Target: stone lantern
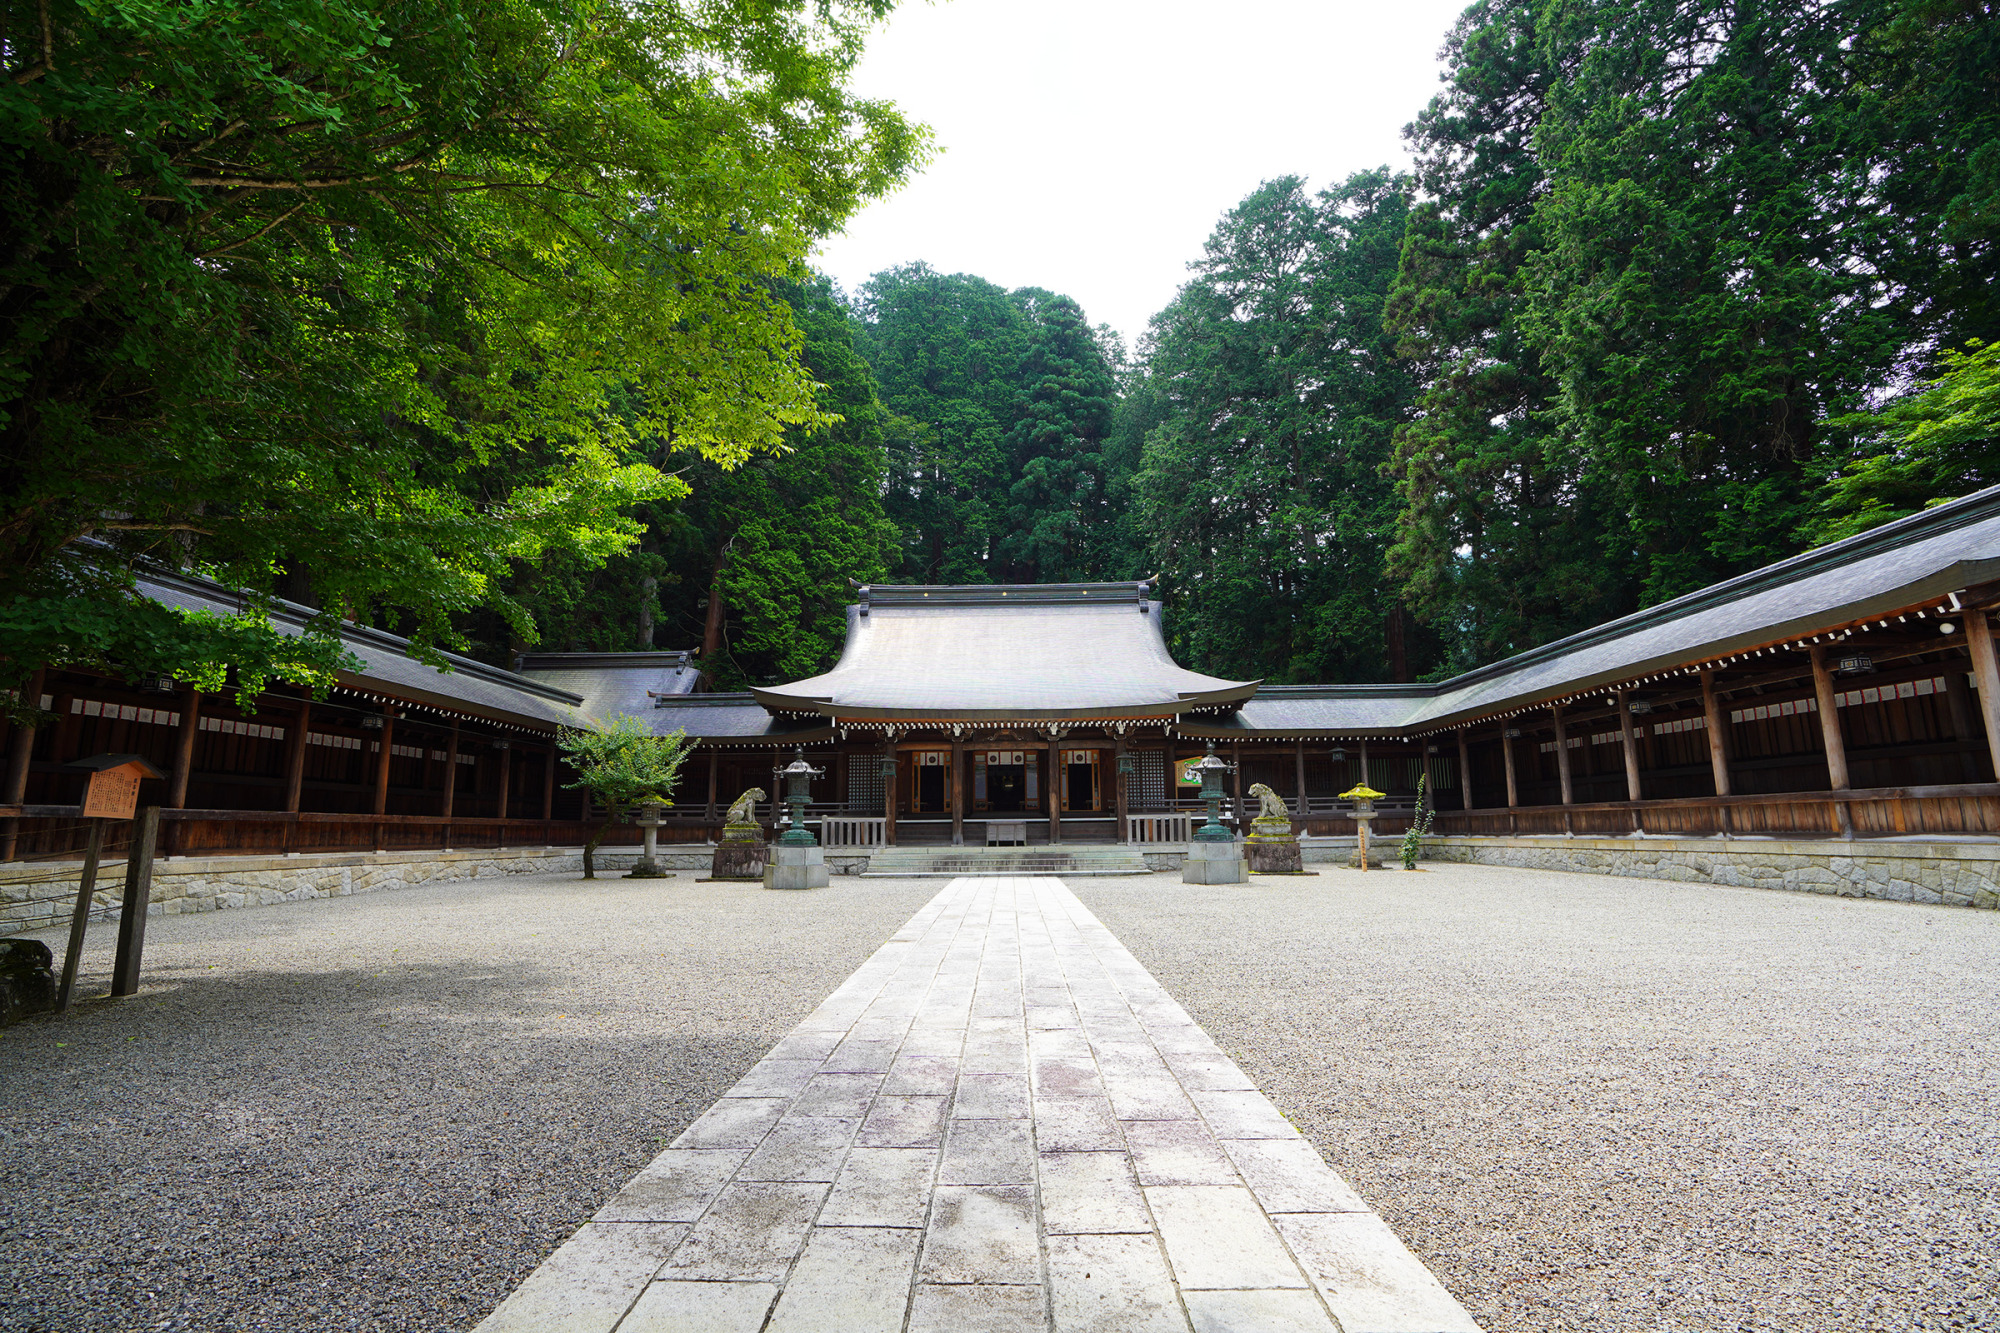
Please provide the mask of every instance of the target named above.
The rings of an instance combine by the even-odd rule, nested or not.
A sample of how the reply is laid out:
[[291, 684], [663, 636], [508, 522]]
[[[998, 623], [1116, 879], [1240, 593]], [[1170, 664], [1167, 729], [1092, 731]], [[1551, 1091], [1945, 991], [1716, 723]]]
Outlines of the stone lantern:
[[771, 889], [807, 889], [827, 886], [829, 879], [822, 848], [805, 824], [805, 809], [810, 799], [810, 782], [826, 771], [810, 766], [801, 747], [796, 747], [793, 762], [775, 772], [784, 782], [784, 798], [789, 810], [786, 830], [770, 848], [770, 859], [764, 870], [764, 886]]
[[1373, 802], [1385, 794], [1372, 789], [1363, 783], [1341, 794], [1340, 799], [1354, 802], [1351, 814], [1357, 825], [1357, 855], [1355, 865], [1364, 872], [1369, 868], [1368, 844], [1370, 831], [1370, 822], [1375, 815]]
[[1183, 883], [1247, 883], [1248, 868], [1233, 832], [1222, 824], [1219, 817], [1222, 798], [1221, 776], [1235, 769], [1216, 755], [1211, 740], [1204, 758], [1191, 767], [1201, 774], [1201, 796], [1208, 809], [1207, 822], [1192, 834], [1183, 868]]
[[660, 813], [664, 803], [656, 799], [639, 803], [640, 815], [634, 822], [643, 830], [643, 852], [625, 878], [660, 878], [671, 877], [657, 862], [657, 834], [661, 824]]

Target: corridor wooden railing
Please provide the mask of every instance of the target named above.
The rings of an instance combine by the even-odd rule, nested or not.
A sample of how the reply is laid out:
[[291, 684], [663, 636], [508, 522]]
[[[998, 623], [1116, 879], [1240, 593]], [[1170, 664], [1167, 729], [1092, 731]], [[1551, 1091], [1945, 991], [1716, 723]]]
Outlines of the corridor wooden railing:
[[[434, 817], [336, 813], [205, 810], [163, 810], [160, 854], [170, 856], [260, 855], [581, 845], [597, 828], [597, 821], [481, 818], [447, 819]], [[0, 807], [0, 819], [14, 814], [18, 821], [18, 858], [25, 861], [81, 858], [84, 834], [74, 806]], [[640, 830], [629, 824], [614, 824], [605, 834], [602, 846], [631, 846], [641, 841]]]
[[1642, 801], [1437, 811], [1433, 832], [1437, 834], [1477, 836], [1537, 835], [1622, 836], [1637, 832], [1670, 836], [1764, 836], [1841, 837], [1841, 807], [1845, 805], [1855, 837], [1946, 835], [2000, 836], [2000, 784], [1958, 785], [1739, 795]]
[[821, 818], [821, 843], [828, 848], [880, 847], [885, 845], [886, 817], [849, 817], [828, 815]]

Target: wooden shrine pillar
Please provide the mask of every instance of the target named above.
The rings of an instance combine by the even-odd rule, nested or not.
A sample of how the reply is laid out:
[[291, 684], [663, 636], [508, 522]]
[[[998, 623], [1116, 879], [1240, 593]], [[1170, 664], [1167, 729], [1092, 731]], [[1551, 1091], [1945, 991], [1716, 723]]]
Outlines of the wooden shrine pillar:
[[1977, 693], [1977, 707], [1987, 741], [1989, 757], [1993, 764], [1996, 777], [2000, 777], [2000, 655], [1997, 655], [1988, 614], [1984, 609], [1970, 608], [1965, 612], [1965, 630]]
[[1457, 731], [1457, 742], [1462, 798], [1462, 809], [1469, 811], [1474, 808], [1474, 804], [1467, 732], [1463, 727]]
[[1230, 758], [1232, 769], [1230, 776], [1232, 801], [1239, 838], [1246, 832], [1249, 826], [1245, 818], [1245, 809], [1243, 797], [1242, 766], [1241, 744], [1232, 742]]
[[512, 742], [504, 739], [498, 742], [500, 753], [500, 771], [497, 802], [497, 817], [504, 820], [510, 817], [510, 804], [512, 775], [511, 760]]
[[454, 815], [455, 795], [459, 769], [460, 723], [454, 719], [451, 726], [446, 756], [446, 769], [441, 798], [441, 818], [450, 819]]
[[1060, 844], [1061, 839], [1060, 811], [1063, 797], [1066, 793], [1066, 775], [1060, 762], [1060, 738], [1052, 736], [1047, 742], [1048, 765], [1045, 786], [1045, 798], [1047, 802], [1050, 846]]
[[397, 712], [393, 707], [385, 705], [382, 712], [382, 726], [379, 744], [380, 748], [375, 778], [372, 812], [378, 816], [385, 815]]
[[1574, 803], [1572, 777], [1569, 754], [1568, 738], [1563, 705], [1552, 705], [1561, 803], [1566, 806]]
[[556, 747], [552, 744], [545, 751], [541, 818], [545, 821], [553, 819], [553, 801], [556, 773]]
[[1121, 843], [1130, 842], [1128, 779], [1124, 771], [1128, 751], [1126, 741], [1121, 736], [1114, 741], [1113, 771], [1116, 823], [1116, 840]]
[[1638, 802], [1643, 799], [1642, 790], [1641, 771], [1636, 737], [1634, 733], [1628, 690], [1620, 689], [1616, 694], [1621, 746], [1627, 782], [1628, 800]]
[[[0, 804], [17, 805], [23, 804], [37, 728], [17, 724], [10, 737], [4, 779], [0, 784]], [[4, 820], [4, 829], [0, 833], [0, 861], [11, 861], [15, 859], [18, 843], [18, 820], [11, 818]], [[39, 708], [42, 689], [46, 679], [46, 671], [38, 669], [31, 675], [22, 692], [23, 704]]]
[[197, 731], [201, 698], [199, 692], [191, 688], [184, 688], [181, 693], [180, 721], [177, 733], [175, 755], [164, 808], [173, 809], [185, 808]]
[[1508, 733], [1519, 729], [1508, 727], [1504, 718], [1501, 725], [1500, 741], [1502, 749], [1506, 794], [1506, 804], [1511, 809], [1519, 805], [1515, 749], [1514, 741], [1518, 738]]
[[1305, 746], [1301, 739], [1295, 746], [1295, 763], [1296, 815], [1302, 822], [1308, 814], [1308, 803], [1306, 789]]
[[964, 846], [963, 824], [964, 820], [965, 744], [961, 739], [953, 741], [950, 776], [952, 823], [951, 845]]
[[715, 819], [717, 815], [719, 751], [711, 746], [708, 753], [707, 780], [707, 791], [704, 818], [711, 820]]
[[[1847, 791], [1851, 786], [1836, 695], [1831, 673], [1826, 664], [1826, 653], [1824, 645], [1813, 645], [1809, 650], [1820, 727], [1829, 773], [1830, 789], [1835, 792]], [[1844, 837], [1852, 837], [1851, 816], [1847, 802], [1834, 802], [1838, 832]]]
[[308, 699], [299, 703], [288, 732], [285, 756], [285, 812], [297, 814], [301, 808], [303, 775], [311, 724], [312, 702]]
[[[1967, 672], [1957, 664], [1947, 662], [1943, 670], [1948, 717], [1954, 739], [1975, 743], [1984, 737], [1984, 729], [1973, 721], [1974, 710], [1966, 680]], [[1981, 771], [1975, 749], [1967, 749], [1961, 756], [1963, 764], [1962, 777], [1966, 783], [1980, 781]]]
[[1729, 768], [1729, 721], [1727, 709], [1723, 707], [1716, 690], [1713, 669], [1704, 669], [1699, 672], [1706, 730], [1715, 796], [1732, 795]]
[[892, 732], [884, 742], [884, 754], [888, 771], [883, 777], [884, 793], [884, 840], [886, 845], [896, 845], [896, 823], [898, 794], [899, 768], [895, 739]]

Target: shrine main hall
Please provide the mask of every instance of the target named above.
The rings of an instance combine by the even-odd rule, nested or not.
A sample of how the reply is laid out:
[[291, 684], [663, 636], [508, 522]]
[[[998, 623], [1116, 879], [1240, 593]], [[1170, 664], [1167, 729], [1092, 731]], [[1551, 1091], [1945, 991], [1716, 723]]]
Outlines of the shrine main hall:
[[[1126, 844], [1170, 856], [1200, 806], [1184, 768], [1211, 748], [1234, 767], [1224, 813], [1242, 829], [1258, 783], [1282, 797], [1308, 841], [1351, 837], [1355, 826], [1338, 794], [1363, 781], [1384, 793], [1374, 831], [1394, 836], [1411, 814], [1420, 779], [1436, 806], [1435, 855], [1540, 864], [1644, 843], [1655, 874], [1665, 847], [1689, 847], [1687, 878], [1723, 855], [1872, 858], [1989, 859], [2000, 825], [2000, 685], [1990, 615], [2000, 601], [2000, 488], [1981, 492], [1438, 683], [1278, 685], [1205, 676], [1174, 661], [1153, 583], [860, 587], [854, 591], [842, 656], [825, 674], [739, 693], [707, 693], [701, 663], [690, 652], [530, 653], [509, 670], [458, 657], [443, 671], [417, 661], [397, 636], [350, 625], [344, 635], [359, 664], [323, 699], [277, 688], [243, 709], [234, 695], [201, 695], [176, 682], [50, 670], [32, 684], [53, 724], [10, 733], [0, 803], [0, 862], [64, 855], [58, 828], [72, 823], [83, 777], [70, 761], [107, 753], [143, 755], [161, 774], [140, 796], [163, 807], [164, 857], [400, 856], [486, 848], [517, 858], [571, 854], [597, 825], [564, 771], [558, 730], [626, 713], [695, 743], [660, 839], [691, 854], [716, 839], [728, 804], [800, 753], [817, 769], [806, 821], [846, 869], [887, 848]], [[229, 612], [244, 604], [234, 591], [174, 573], [147, 574], [141, 589], [165, 604]], [[279, 627], [301, 632], [311, 611], [281, 605]], [[606, 843], [635, 843], [638, 830], [622, 825]]]

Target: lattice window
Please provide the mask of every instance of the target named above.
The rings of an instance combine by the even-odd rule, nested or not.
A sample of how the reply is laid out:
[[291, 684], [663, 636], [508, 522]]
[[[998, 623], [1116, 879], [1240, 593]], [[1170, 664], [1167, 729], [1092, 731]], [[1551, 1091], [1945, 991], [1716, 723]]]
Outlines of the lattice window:
[[847, 757], [848, 767], [848, 809], [880, 813], [885, 805], [885, 782], [880, 773], [880, 756], [875, 754], [852, 754]]
[[1132, 792], [1136, 807], [1142, 809], [1159, 809], [1165, 807], [1167, 799], [1167, 766], [1165, 752], [1160, 750], [1141, 750], [1135, 752], [1136, 770]]

